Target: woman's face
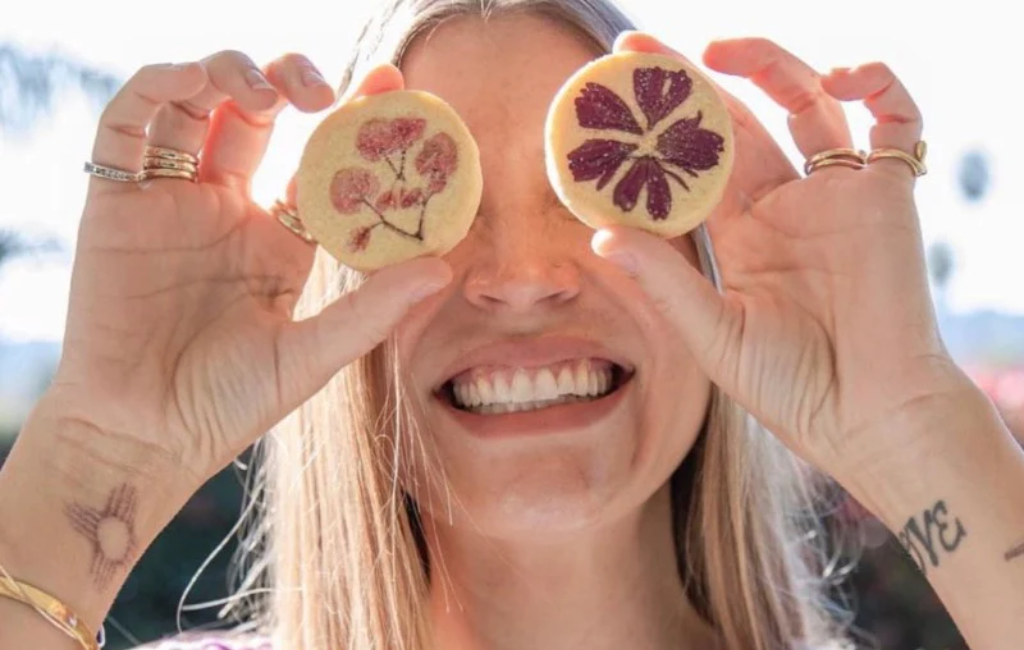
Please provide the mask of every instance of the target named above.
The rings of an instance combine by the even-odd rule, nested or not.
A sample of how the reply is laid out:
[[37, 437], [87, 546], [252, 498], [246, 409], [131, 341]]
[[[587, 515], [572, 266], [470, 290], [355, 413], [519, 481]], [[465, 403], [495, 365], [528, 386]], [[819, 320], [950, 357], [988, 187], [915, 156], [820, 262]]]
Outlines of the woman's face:
[[[430, 91], [450, 103], [468, 125], [480, 147], [484, 184], [480, 209], [468, 237], [447, 255], [455, 280], [445, 291], [417, 306], [398, 331], [398, 348], [411, 396], [408, 402], [425, 440], [426, 457], [419, 446], [403, 450], [411, 465], [402, 478], [425, 514], [447, 521], [450, 502], [455, 525], [502, 537], [554, 534], [603, 524], [641, 506], [667, 480], [693, 444], [706, 410], [710, 384], [637, 284], [589, 249], [593, 231], [573, 217], [556, 197], [545, 175], [543, 134], [546, 112], [557, 90], [568, 77], [599, 53], [571, 28], [544, 16], [520, 14], [495, 17], [486, 22], [474, 16], [452, 20], [418, 38], [402, 62], [408, 88]], [[444, 470], [447, 488], [426, 464], [434, 449]], [[680, 253], [697, 266], [696, 252], [688, 237], [677, 242]]]

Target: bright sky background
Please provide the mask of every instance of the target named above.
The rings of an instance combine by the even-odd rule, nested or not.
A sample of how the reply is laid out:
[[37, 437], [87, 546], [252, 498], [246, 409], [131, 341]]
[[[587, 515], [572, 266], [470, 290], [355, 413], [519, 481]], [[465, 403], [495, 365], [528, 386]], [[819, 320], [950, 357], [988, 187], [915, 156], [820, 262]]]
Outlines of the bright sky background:
[[[772, 38], [823, 71], [880, 59], [893, 66], [924, 110], [931, 173], [919, 181], [917, 195], [927, 243], [941, 238], [952, 243], [958, 262], [947, 303], [954, 312], [985, 308], [1024, 313], [1024, 200], [1013, 178], [1024, 179], [1024, 135], [1020, 115], [1024, 97], [1019, 79], [1019, 59], [1005, 53], [1019, 50], [1020, 34], [1013, 4], [1002, 0], [974, 0], [969, 5], [918, 0], [861, 0], [855, 3], [826, 3], [819, 0], [718, 0], [711, 2], [664, 0], [620, 0], [629, 15], [695, 61], [713, 38], [759, 35]], [[162, 4], [116, 0], [94, 3], [66, 0], [9, 3], [0, 26], [0, 40], [10, 40], [39, 53], [56, 48], [127, 77], [142, 64], [197, 59], [222, 49], [240, 49], [261, 63], [292, 50], [307, 54], [332, 82], [340, 78], [347, 50], [373, 3], [362, 0], [292, 0], [274, 3], [179, 0]], [[87, 180], [80, 167], [89, 154], [97, 116], [77, 94], [61, 99], [60, 110], [25, 142], [0, 138], [0, 227], [12, 227], [27, 234], [60, 237], [72, 251]], [[59, 339], [64, 328], [71, 253], [12, 262], [0, 274], [0, 337], [19, 339]], [[308, 117], [286, 111], [255, 185], [256, 199], [267, 205], [279, 194], [298, 161], [304, 141], [320, 117]], [[956, 181], [956, 165], [966, 150], [985, 150], [992, 164], [992, 186], [983, 204], [970, 206], [961, 198]], [[787, 135], [784, 113], [745, 81], [717, 76], [722, 85], [746, 102], [797, 161], [801, 160]], [[861, 106], [848, 111], [858, 146], [866, 147], [870, 118]]]

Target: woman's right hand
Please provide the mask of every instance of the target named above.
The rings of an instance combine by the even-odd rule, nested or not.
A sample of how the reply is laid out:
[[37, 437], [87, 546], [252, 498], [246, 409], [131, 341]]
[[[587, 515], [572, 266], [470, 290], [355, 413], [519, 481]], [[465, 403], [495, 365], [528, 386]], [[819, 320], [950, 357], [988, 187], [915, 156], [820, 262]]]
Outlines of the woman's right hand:
[[[420, 259], [377, 272], [362, 288], [329, 306], [314, 318], [294, 322], [291, 315], [312, 266], [315, 246], [300, 239], [250, 199], [250, 183], [267, 146], [275, 117], [289, 102], [307, 113], [329, 108], [335, 95], [306, 57], [287, 54], [260, 71], [246, 55], [226, 50], [194, 64], [145, 66], [128, 81], [101, 116], [92, 162], [128, 170], [141, 169], [145, 145], [157, 145], [200, 155], [199, 182], [162, 178], [132, 184], [91, 177], [78, 237], [62, 357], [47, 397], [64, 419], [75, 423], [86, 452], [106, 458], [138, 458], [140, 449], [153, 464], [145, 471], [167, 471], [194, 490], [325, 384], [337, 371], [382, 341], [413, 303], [450, 280], [449, 267], [438, 259]], [[356, 94], [370, 94], [403, 87], [401, 72], [385, 65], [367, 76]], [[288, 199], [294, 204], [294, 181]]]

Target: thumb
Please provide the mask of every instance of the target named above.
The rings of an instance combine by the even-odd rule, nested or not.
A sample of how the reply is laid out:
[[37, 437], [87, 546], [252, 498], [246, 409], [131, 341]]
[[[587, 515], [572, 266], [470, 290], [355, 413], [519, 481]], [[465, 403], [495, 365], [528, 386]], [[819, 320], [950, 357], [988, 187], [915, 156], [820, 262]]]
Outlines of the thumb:
[[292, 386], [297, 394], [282, 397], [287, 409], [295, 408], [323, 386], [346, 365], [367, 353], [387, 338], [409, 309], [418, 302], [442, 289], [451, 281], [452, 275], [449, 265], [438, 258], [419, 258], [385, 268], [372, 274], [362, 287], [343, 295], [315, 316], [288, 324], [280, 333], [279, 352], [281, 358], [280, 369], [295, 368], [295, 376], [280, 378], [283, 386]]
[[735, 372], [742, 320], [739, 311], [722, 297], [711, 282], [667, 241], [652, 234], [634, 228], [613, 227], [597, 231], [592, 240], [592, 248], [595, 253], [618, 266], [637, 281], [660, 311], [681, 336], [704, 371], [712, 381], [724, 387], [731, 386]]

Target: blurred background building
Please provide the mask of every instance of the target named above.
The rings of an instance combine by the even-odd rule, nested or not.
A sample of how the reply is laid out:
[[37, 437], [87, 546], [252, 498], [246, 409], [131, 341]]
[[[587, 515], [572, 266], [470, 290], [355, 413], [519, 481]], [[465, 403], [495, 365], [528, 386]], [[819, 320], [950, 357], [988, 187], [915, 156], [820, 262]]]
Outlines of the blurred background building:
[[[872, 0], [836, 9], [800, 0], [759, 3], [749, 0], [668, 9], [660, 0], [621, 0], [632, 16], [695, 61], [710, 38], [759, 34], [773, 38], [822, 70], [874, 60], [888, 61], [916, 97], [925, 115], [931, 174], [918, 181], [918, 198], [936, 307], [943, 336], [951, 352], [998, 406], [1020, 441], [1024, 434], [1024, 197], [1011, 179], [1024, 177], [1024, 134], [1016, 110], [1022, 99], [1014, 61], [994, 48], [1017, 36], [1008, 6], [993, 0], [977, 0], [969, 14], [933, 3]], [[86, 179], [79, 169], [89, 153], [99, 110], [134, 69], [146, 63], [197, 59], [221, 49], [241, 49], [261, 63], [290, 50], [308, 54], [330, 78], [339, 79], [349, 45], [372, 4], [344, 0], [329, 5], [299, 0], [265, 15], [250, 4], [182, 1], [160, 19], [144, 18], [134, 5], [111, 0], [100, 14], [91, 3], [45, 0], [3, 9], [0, 38], [0, 463], [13, 441], [25, 415], [48, 384], [60, 352], [70, 270]], [[194, 607], [224, 597], [230, 542], [197, 577], [197, 571], [238, 518], [241, 492], [237, 473], [230, 467], [200, 491], [147, 553], [117, 601], [109, 625], [110, 648], [116, 650], [172, 632], [185, 586], [195, 577], [180, 622], [184, 628], [215, 625], [218, 606]], [[835, 515], [835, 523], [851, 530], [864, 552], [844, 582], [864, 645], [889, 650], [967, 650], [941, 605], [885, 529], [847, 497]], [[269, 205], [286, 183], [317, 117], [286, 112], [253, 189], [257, 200]], [[725, 87], [749, 105], [797, 162], [800, 158], [787, 135], [784, 113], [744, 81], [717, 77]], [[870, 118], [861, 107], [850, 107], [849, 116], [859, 146], [866, 146]], [[983, 16], [985, 30], [971, 31], [963, 22]], [[952, 48], [946, 34], [958, 34]]]

